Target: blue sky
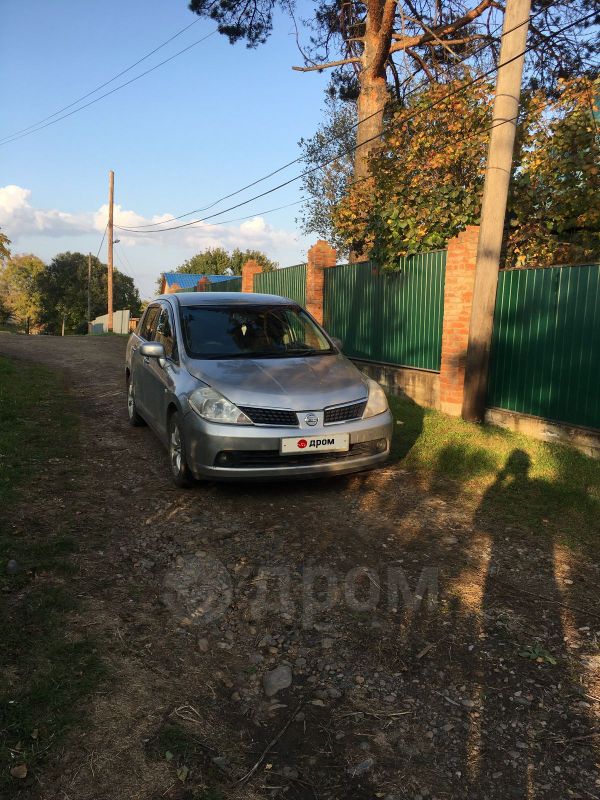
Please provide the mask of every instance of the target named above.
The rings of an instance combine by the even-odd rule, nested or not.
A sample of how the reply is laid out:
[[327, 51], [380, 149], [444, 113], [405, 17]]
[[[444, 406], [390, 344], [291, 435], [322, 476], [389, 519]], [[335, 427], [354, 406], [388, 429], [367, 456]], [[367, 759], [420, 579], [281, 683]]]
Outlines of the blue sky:
[[[109, 169], [115, 169], [116, 221], [139, 223], [201, 207], [298, 156], [297, 139], [312, 135], [320, 120], [327, 75], [294, 73], [290, 66], [301, 63], [289, 18], [280, 16], [268, 44], [250, 51], [242, 43], [232, 46], [218, 34], [140, 80], [63, 121], [0, 148], [0, 226], [13, 241], [13, 252], [33, 252], [47, 260], [62, 250], [98, 251], [104, 225]], [[3, 89], [0, 139], [43, 118], [112, 77], [195, 19], [184, 0], [106, 0], [102, 4], [69, 0], [4, 0], [0, 30], [0, 59]], [[228, 226], [195, 228], [145, 237], [123, 237], [116, 247], [116, 265], [134, 276], [143, 296], [151, 296], [158, 272], [172, 268], [207, 245], [258, 247], [285, 266], [302, 260], [311, 241], [302, 237], [295, 223], [298, 206]], [[211, 31], [215, 24], [204, 19], [105, 91], [150, 67]], [[256, 213], [300, 199], [298, 183], [223, 217], [227, 219]], [[301, 171], [298, 165], [221, 207], [238, 202]], [[311, 4], [306, 2], [303, 16], [309, 16]]]

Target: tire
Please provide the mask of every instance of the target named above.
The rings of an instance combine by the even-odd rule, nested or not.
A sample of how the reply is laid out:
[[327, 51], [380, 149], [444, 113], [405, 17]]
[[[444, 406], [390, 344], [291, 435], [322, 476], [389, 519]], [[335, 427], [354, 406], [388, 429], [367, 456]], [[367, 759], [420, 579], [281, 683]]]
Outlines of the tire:
[[173, 482], [179, 488], [190, 488], [194, 483], [194, 478], [187, 464], [185, 445], [181, 432], [180, 418], [179, 413], [173, 412], [169, 419], [168, 429], [169, 433], [168, 442], [169, 463]]
[[133, 427], [138, 427], [146, 425], [144, 419], [138, 414], [135, 399], [135, 393], [133, 380], [130, 376], [127, 383], [127, 407], [129, 424]]

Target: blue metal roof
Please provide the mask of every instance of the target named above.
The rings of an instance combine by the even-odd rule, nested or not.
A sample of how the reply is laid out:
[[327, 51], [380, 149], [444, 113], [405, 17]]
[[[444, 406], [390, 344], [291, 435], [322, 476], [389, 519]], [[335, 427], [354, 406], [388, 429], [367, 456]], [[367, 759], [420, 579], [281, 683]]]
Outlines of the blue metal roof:
[[170, 272], [164, 273], [166, 288], [176, 284], [182, 289], [194, 289], [200, 280], [206, 276], [210, 283], [215, 283], [230, 280], [232, 276], [224, 275], [212, 275], [194, 274]]

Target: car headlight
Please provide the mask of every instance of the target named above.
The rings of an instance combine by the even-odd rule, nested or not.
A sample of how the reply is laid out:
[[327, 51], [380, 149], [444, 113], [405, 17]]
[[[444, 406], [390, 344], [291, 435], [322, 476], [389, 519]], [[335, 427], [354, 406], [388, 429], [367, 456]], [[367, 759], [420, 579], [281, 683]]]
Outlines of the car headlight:
[[188, 401], [192, 409], [200, 416], [209, 421], [228, 424], [252, 424], [251, 420], [238, 408], [225, 397], [210, 387], [206, 386], [195, 390], [189, 395]]
[[380, 385], [375, 381], [367, 377], [366, 380], [369, 394], [367, 404], [363, 414], [363, 418], [373, 417], [382, 413], [388, 410], [388, 403], [384, 392]]

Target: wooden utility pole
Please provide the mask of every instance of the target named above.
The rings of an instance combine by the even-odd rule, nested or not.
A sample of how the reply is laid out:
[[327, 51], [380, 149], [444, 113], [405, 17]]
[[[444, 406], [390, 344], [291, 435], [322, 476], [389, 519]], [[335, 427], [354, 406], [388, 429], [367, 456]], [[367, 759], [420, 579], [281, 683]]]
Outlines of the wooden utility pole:
[[108, 307], [107, 311], [108, 317], [107, 330], [112, 333], [113, 327], [113, 253], [114, 235], [113, 220], [114, 198], [114, 171], [109, 171], [109, 200], [107, 233], [108, 237], [108, 271], [107, 278], [108, 300]]
[[498, 69], [492, 122], [483, 194], [481, 217], [465, 373], [464, 395], [462, 417], [471, 421], [481, 421], [484, 417], [489, 362], [500, 258], [519, 105], [524, 58], [529, 22], [531, 0], [507, 0], [503, 28], [503, 35], [499, 63], [506, 64]]
[[92, 272], [91, 263], [91, 253], [88, 253], [88, 274], [87, 297], [87, 314], [88, 330], [88, 334], [91, 333], [91, 276]]

